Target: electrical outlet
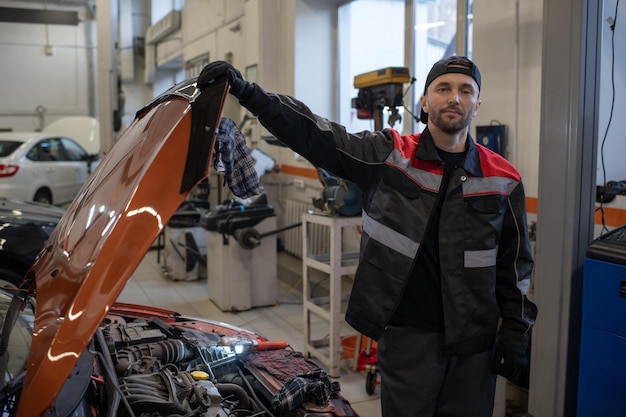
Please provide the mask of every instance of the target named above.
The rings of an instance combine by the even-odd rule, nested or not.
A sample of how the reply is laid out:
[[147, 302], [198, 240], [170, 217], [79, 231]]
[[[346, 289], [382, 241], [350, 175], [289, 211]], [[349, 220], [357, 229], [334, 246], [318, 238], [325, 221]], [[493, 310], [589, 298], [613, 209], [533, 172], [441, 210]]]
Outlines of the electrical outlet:
[[303, 179], [294, 179], [293, 181], [293, 185], [298, 188], [303, 188], [305, 187], [305, 183]]

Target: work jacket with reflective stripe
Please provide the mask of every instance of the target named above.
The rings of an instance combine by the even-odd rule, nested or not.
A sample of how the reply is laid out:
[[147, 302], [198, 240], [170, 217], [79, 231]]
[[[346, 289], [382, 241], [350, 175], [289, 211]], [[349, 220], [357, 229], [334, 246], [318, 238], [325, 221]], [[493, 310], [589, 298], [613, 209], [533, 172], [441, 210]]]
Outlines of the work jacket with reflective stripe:
[[[363, 192], [362, 233], [360, 248], [360, 259], [346, 313], [346, 321], [364, 335], [378, 340], [400, 302], [437, 200], [445, 169], [427, 129], [421, 134], [403, 136], [391, 128], [376, 132], [347, 133], [343, 126], [316, 115], [303, 103], [289, 96], [269, 93], [255, 84], [253, 94], [241, 101], [276, 138], [312, 163], [357, 184]], [[519, 173], [511, 164], [499, 155], [475, 143], [469, 136], [464, 166], [456, 168], [451, 175], [442, 207], [439, 228], [439, 245], [446, 352], [451, 355], [476, 353], [491, 348], [495, 340], [500, 317], [506, 334], [522, 337], [534, 324], [537, 308], [526, 297], [533, 264], [526, 223], [525, 196]]]

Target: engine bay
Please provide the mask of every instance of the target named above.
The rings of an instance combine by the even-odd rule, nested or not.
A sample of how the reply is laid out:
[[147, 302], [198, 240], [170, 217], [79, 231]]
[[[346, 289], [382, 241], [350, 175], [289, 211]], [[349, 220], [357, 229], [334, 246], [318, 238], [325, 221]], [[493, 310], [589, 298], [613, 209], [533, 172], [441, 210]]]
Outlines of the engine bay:
[[[55, 406], [56, 416], [119, 416], [138, 417], [195, 416], [199, 417], [288, 416], [355, 416], [348, 403], [338, 393], [338, 383], [324, 379], [324, 372], [314, 363], [291, 349], [267, 343], [252, 333], [208, 330], [193, 320], [178, 318], [176, 322], [168, 324], [156, 317], [131, 319], [118, 315], [108, 315], [57, 398]], [[309, 388], [301, 384], [303, 374], [325, 392], [324, 401]], [[300, 390], [284, 390], [295, 378]], [[75, 397], [78, 390], [85, 392], [78, 403]], [[94, 413], [94, 409], [106, 411]]]

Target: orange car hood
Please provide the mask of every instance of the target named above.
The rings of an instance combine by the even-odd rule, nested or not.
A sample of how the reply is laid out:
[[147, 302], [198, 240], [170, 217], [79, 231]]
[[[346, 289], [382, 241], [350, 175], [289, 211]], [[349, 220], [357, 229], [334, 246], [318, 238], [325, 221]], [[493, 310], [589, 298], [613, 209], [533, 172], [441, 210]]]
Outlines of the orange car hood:
[[194, 79], [173, 87], [139, 112], [133, 122], [123, 133], [104, 158], [61, 219], [28, 275], [35, 279], [37, 303], [32, 344], [18, 412], [19, 416], [40, 416], [50, 406], [109, 309], [165, 225], [193, 187], [207, 176], [217, 129], [228, 86], [226, 81], [217, 82], [201, 93], [196, 88]]

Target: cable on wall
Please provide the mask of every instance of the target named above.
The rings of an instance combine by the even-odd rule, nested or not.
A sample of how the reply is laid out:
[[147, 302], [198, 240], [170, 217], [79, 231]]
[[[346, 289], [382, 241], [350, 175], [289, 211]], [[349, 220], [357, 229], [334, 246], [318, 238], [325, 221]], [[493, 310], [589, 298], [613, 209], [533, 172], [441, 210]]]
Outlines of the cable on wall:
[[606, 168], [604, 158], [604, 147], [612, 121], [615, 101], [615, 29], [619, 6], [619, 0], [616, 0], [614, 15], [614, 18], [609, 16], [607, 19], [611, 29], [611, 103], [609, 116], [601, 144], [600, 150], [603, 188], [599, 194], [599, 208], [595, 211], [599, 210], [601, 213], [601, 218], [602, 228], [600, 233], [601, 235], [608, 232], [605, 219], [604, 203], [606, 201], [606, 192], [608, 188], [608, 185], [606, 177]]

